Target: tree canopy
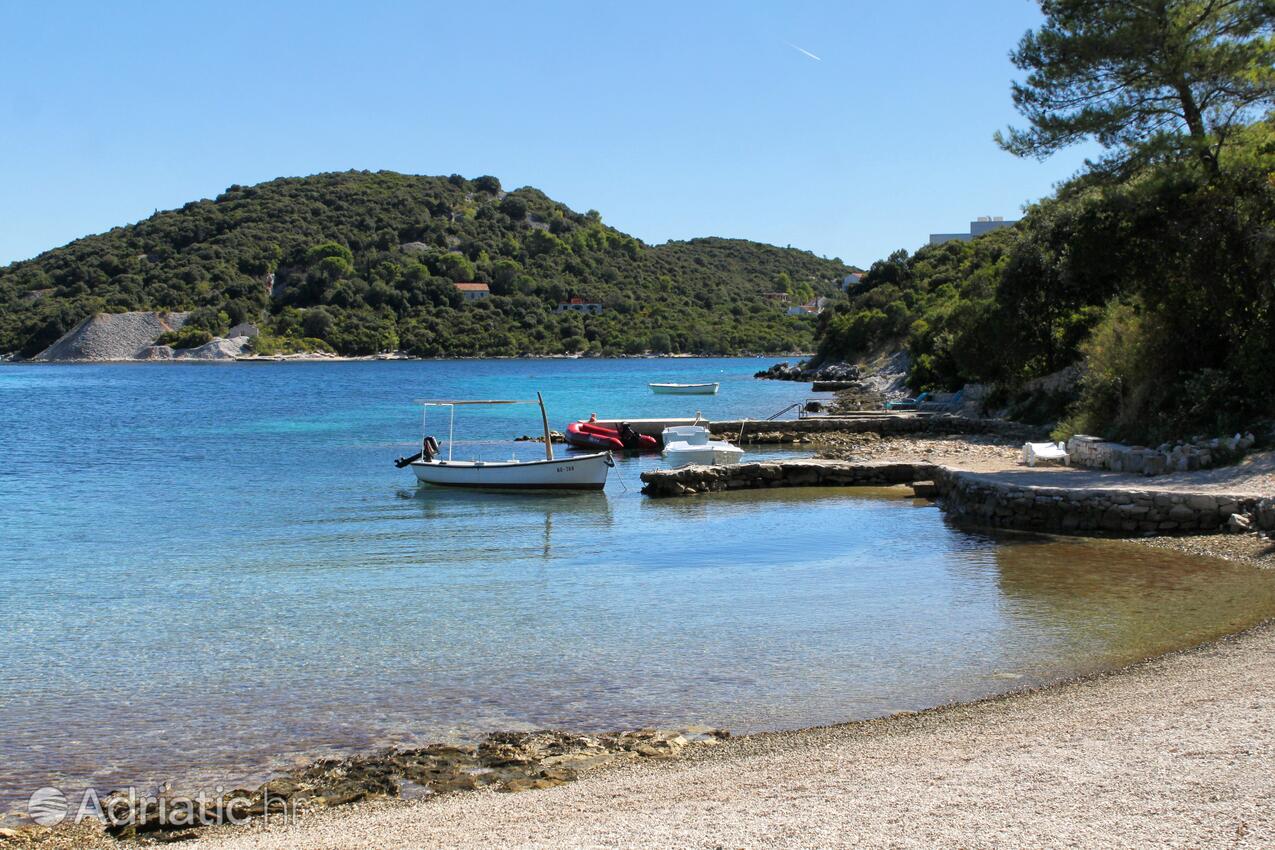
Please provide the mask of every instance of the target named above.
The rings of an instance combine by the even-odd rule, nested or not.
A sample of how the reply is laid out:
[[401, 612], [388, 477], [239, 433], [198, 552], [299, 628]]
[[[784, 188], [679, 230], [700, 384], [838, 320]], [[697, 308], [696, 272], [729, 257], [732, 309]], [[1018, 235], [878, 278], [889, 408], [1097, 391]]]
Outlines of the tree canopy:
[[997, 134], [997, 142], [1015, 155], [1044, 157], [1090, 137], [1111, 151], [1105, 165], [1120, 168], [1167, 153], [1196, 157], [1210, 173], [1217, 173], [1222, 150], [1231, 140], [1235, 129], [1256, 120], [1275, 103], [1275, 0], [1040, 0], [1046, 23], [1023, 36], [1010, 58], [1028, 75], [1012, 85], [1013, 101], [1030, 126]]

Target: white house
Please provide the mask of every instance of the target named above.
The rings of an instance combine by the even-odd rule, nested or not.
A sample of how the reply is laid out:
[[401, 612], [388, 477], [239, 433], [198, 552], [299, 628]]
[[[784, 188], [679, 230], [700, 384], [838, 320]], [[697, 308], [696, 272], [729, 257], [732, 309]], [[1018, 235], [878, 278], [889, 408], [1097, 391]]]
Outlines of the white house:
[[844, 277], [842, 283], [842, 288], [844, 291], [848, 291], [862, 282], [864, 275], [862, 272], [852, 272]]

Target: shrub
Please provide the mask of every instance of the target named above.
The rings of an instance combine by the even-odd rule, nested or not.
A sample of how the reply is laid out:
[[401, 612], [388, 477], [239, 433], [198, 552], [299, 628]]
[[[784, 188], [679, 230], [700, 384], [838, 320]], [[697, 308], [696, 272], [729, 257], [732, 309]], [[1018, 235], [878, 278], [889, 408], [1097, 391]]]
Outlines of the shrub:
[[213, 334], [203, 328], [186, 325], [179, 330], [166, 332], [160, 335], [155, 342], [156, 345], [166, 345], [178, 350], [194, 348], [210, 342], [213, 338]]
[[272, 356], [284, 354], [323, 352], [333, 353], [334, 349], [323, 340], [309, 337], [275, 336], [262, 334], [251, 341], [250, 348], [253, 353], [263, 356]]

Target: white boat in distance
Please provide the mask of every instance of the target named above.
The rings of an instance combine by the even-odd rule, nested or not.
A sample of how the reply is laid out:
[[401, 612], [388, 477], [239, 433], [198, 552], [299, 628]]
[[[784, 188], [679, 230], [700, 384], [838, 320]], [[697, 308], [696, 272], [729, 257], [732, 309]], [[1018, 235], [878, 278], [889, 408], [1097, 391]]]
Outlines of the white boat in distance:
[[706, 395], [713, 395], [718, 393], [719, 383], [713, 382], [711, 383], [649, 383], [648, 385], [653, 392], [659, 394]]
[[709, 439], [710, 433], [707, 427], [696, 425], [668, 427], [662, 433], [664, 447], [662, 455], [674, 468], [695, 464], [700, 465], [737, 465], [745, 451], [727, 442]]
[[[447, 459], [438, 459], [439, 447], [433, 436], [423, 436], [421, 453], [408, 458], [399, 458], [395, 464], [400, 468], [409, 465], [420, 482], [436, 486], [499, 490], [602, 490], [614, 461], [609, 451], [575, 456], [561, 460], [555, 459], [542, 397], [538, 392], [536, 400], [471, 400], [417, 401], [423, 406], [422, 420], [423, 432], [425, 415], [429, 407], [447, 407], [451, 410]], [[461, 405], [492, 405], [497, 404], [538, 404], [541, 410], [545, 441], [546, 459], [533, 461], [460, 461], [452, 459], [455, 407]]]

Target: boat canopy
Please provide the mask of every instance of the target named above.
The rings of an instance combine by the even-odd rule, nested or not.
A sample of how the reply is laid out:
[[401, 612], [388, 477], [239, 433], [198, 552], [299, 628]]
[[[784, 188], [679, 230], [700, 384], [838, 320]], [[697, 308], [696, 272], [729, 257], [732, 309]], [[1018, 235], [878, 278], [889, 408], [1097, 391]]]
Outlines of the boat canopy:
[[540, 399], [520, 400], [469, 400], [471, 399], [448, 400], [416, 399], [413, 403], [424, 406], [482, 405], [525, 404], [540, 404]]
[[539, 406], [542, 417], [546, 460], [554, 460], [551, 435], [547, 414], [541, 393], [537, 392], [537, 399], [446, 399], [442, 400], [416, 399], [415, 403], [422, 406], [422, 433], [426, 432], [425, 419], [428, 407], [434, 406], [450, 408], [448, 444], [448, 461], [452, 460], [454, 437], [455, 407], [465, 405], [502, 405], [535, 404]]

